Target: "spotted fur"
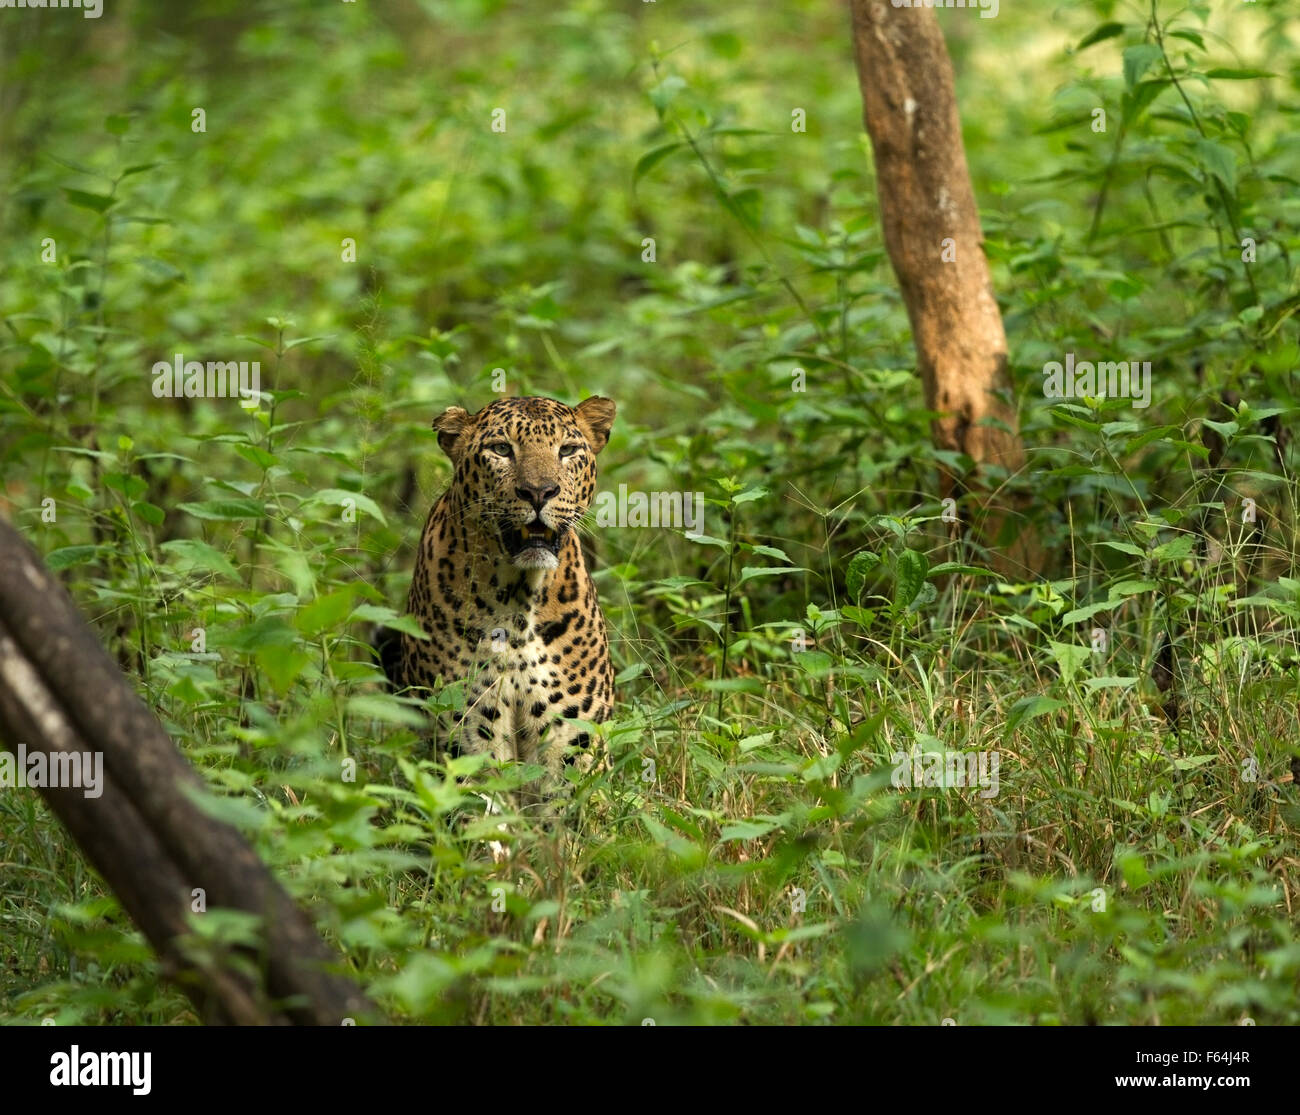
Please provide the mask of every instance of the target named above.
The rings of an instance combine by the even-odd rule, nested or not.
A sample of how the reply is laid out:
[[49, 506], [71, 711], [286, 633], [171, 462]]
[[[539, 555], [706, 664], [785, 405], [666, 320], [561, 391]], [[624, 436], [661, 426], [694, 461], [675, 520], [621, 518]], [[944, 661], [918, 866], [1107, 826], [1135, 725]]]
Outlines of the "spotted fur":
[[473, 415], [458, 407], [449, 408], [434, 423], [440, 447], [455, 465], [451, 486], [432, 507], [421, 538], [406, 609], [431, 637], [425, 641], [402, 634], [385, 655], [385, 669], [396, 688], [437, 686], [456, 679], [466, 682], [463, 710], [439, 715], [437, 740], [457, 752], [489, 753], [498, 759], [541, 763], [547, 771], [543, 792], [549, 795], [561, 786], [563, 764], [580, 756], [583, 767], [590, 765], [590, 737], [572, 721], [604, 722], [613, 707], [613, 680], [605, 623], [575, 530], [595, 494], [595, 457], [606, 444], [615, 413], [614, 402], [595, 396], [572, 408], [547, 397], [502, 398]]

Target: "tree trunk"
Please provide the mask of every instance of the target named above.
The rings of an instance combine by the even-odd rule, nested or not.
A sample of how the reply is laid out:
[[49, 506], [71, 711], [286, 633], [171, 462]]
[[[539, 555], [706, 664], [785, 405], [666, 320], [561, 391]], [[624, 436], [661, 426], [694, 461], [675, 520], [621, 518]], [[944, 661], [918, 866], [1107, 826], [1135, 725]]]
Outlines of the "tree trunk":
[[[908, 312], [928, 408], [938, 413], [932, 429], [939, 448], [966, 454], [975, 462], [975, 472], [967, 477], [944, 473], [942, 496], [972, 492], [978, 505], [972, 535], [990, 549], [991, 563], [1002, 572], [1023, 574], [1037, 568], [1037, 546], [1009, 502], [990, 492], [984, 466], [999, 466], [1011, 474], [1025, 466], [1016, 409], [1009, 395], [1006, 337], [993, 289], [961, 135], [952, 68], [935, 12], [923, 7], [897, 8], [888, 0], [851, 0], [854, 42], [866, 126], [874, 151], [884, 238]], [[970, 19], [968, 9], [955, 14]]]
[[[92, 798], [82, 786], [39, 789], [158, 953], [165, 973], [187, 993], [206, 1022], [340, 1025], [345, 1017], [374, 1021], [377, 1011], [351, 983], [325, 970], [336, 959], [236, 829], [209, 816], [194, 802], [205, 786], [83, 622], [71, 599], [12, 526], [0, 519], [0, 742], [51, 768], [51, 757], [73, 753], [102, 755], [102, 780]], [[260, 916], [258, 947], [229, 950], [237, 955], [199, 962], [186, 954], [184, 940], [195, 889], [203, 891], [207, 907], [244, 910]]]

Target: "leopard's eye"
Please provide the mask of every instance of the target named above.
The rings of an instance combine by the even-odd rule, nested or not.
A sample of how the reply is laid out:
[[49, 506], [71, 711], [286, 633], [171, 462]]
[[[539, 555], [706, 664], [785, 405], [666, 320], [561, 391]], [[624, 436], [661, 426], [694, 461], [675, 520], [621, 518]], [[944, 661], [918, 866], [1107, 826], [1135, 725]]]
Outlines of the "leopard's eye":
[[559, 450], [559, 455], [561, 459], [573, 456], [583, 447], [579, 444], [575, 443], [562, 445]]
[[489, 451], [503, 457], [510, 458], [513, 453], [513, 449], [510, 443], [506, 442], [487, 443], [486, 447]]

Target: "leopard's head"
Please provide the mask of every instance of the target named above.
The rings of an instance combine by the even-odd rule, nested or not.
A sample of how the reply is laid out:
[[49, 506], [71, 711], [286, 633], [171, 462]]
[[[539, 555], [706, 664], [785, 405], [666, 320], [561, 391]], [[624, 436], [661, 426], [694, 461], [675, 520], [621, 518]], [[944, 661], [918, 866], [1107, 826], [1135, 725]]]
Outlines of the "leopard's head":
[[596, 456], [607, 442], [616, 409], [613, 401], [596, 395], [573, 407], [542, 397], [504, 398], [471, 415], [459, 406], [447, 409], [434, 423], [440, 446], [456, 466], [453, 487], [471, 537], [478, 536], [485, 547], [498, 547], [503, 560], [524, 569], [555, 569], [562, 543], [589, 507], [595, 492]]

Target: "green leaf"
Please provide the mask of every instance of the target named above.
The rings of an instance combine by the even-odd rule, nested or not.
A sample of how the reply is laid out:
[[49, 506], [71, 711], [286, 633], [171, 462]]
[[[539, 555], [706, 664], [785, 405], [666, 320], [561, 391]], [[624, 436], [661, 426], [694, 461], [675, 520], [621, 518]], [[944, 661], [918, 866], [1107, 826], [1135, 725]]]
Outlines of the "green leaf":
[[895, 917], [882, 898], [866, 900], [852, 922], [841, 931], [844, 939], [845, 954], [854, 980], [869, 978], [882, 969], [892, 956], [906, 953], [911, 945], [911, 931]]
[[677, 590], [696, 585], [709, 585], [710, 583], [693, 577], [683, 576], [676, 576], [661, 579], [650, 583], [654, 587], [660, 587], [672, 590]]
[[259, 518], [265, 516], [265, 507], [262, 502], [251, 499], [220, 499], [181, 503], [177, 505], [179, 509], [199, 519], [214, 521], [236, 521]]
[[771, 743], [776, 737], [776, 731], [768, 731], [743, 738], [737, 743], [742, 754], [746, 754], [758, 748]]
[[1121, 873], [1130, 890], [1138, 890], [1145, 886], [1151, 881], [1152, 877], [1143, 858], [1139, 853], [1130, 851], [1122, 854], [1117, 857]]
[[130, 499], [134, 499], [147, 491], [147, 483], [141, 477], [118, 471], [104, 473], [103, 481], [106, 487], [118, 492]]
[[[1092, 111], [1088, 110], [1081, 112], [1059, 116], [1053, 118], [1033, 131], [1034, 135], [1047, 135], [1057, 132], [1076, 128], [1083, 124], [1087, 124], [1094, 119]], [[1029, 262], [1035, 262], [1037, 257], [1033, 257]], [[1013, 271], [1017, 267], [1013, 261]]]
[[284, 345], [284, 351], [288, 351], [300, 346], [317, 341], [333, 339], [334, 334], [319, 335], [297, 338], [287, 342]]
[[1135, 580], [1121, 581], [1110, 588], [1110, 596], [1114, 598], [1141, 595], [1155, 590], [1159, 587], [1154, 581], [1144, 580]]
[[165, 260], [149, 256], [142, 256], [136, 258], [136, 263], [143, 269], [148, 272], [148, 280], [159, 285], [178, 281], [185, 278], [184, 272]]
[[159, 526], [164, 522], [165, 516], [163, 509], [151, 503], [144, 501], [137, 501], [131, 505], [134, 513], [143, 521], [153, 526]]
[[339, 629], [347, 617], [351, 614], [356, 592], [356, 585], [349, 585], [323, 596], [300, 609], [294, 619], [295, 626], [306, 635], [315, 636], [325, 631]]
[[1169, 542], [1156, 547], [1152, 552], [1152, 557], [1157, 560], [1165, 560], [1180, 561], [1192, 555], [1195, 544], [1195, 539], [1191, 534], [1178, 536]]
[[63, 192], [69, 202], [73, 205], [102, 214], [117, 203], [116, 199], [107, 195], [95, 194], [63, 186]]
[[957, 562], [944, 562], [930, 568], [927, 575], [931, 578], [942, 574], [952, 574], [991, 577], [997, 577], [998, 574], [990, 570]]
[[1201, 162], [1208, 171], [1220, 180], [1230, 192], [1235, 191], [1236, 183], [1236, 156], [1230, 148], [1209, 139], [1199, 139], [1195, 147]]
[[722, 827], [720, 834], [720, 841], [743, 840], [756, 839], [780, 827], [784, 820], [779, 818], [768, 820], [746, 820], [734, 821]]
[[348, 714], [353, 717], [414, 728], [418, 731], [428, 730], [429, 720], [422, 712], [388, 695], [358, 695], [348, 699], [346, 707]]
[[683, 536], [689, 541], [698, 544], [716, 546], [728, 551], [730, 545], [727, 540], [703, 534], [693, 534], [687, 533]]
[[278, 461], [277, 457], [255, 445], [247, 444], [241, 444], [234, 447], [238, 454], [263, 471], [267, 470]]
[[1209, 69], [1204, 76], [1211, 79], [1222, 80], [1246, 80], [1276, 77], [1276, 73], [1269, 71], [1251, 68], [1220, 68]]
[[[279, 615], [267, 615], [241, 627], [224, 641], [226, 645], [237, 651], [250, 652], [268, 649], [281, 649], [293, 646], [297, 641], [297, 634]], [[210, 645], [217, 640], [209, 638]]]
[[90, 177], [98, 178], [108, 181], [112, 181], [110, 176], [86, 164], [54, 155], [46, 155], [52, 162]]
[[[702, 689], [712, 692], [725, 692], [748, 693], [758, 695], [765, 692], [764, 683], [758, 678], [750, 676], [737, 678], [708, 679], [699, 683]], [[813, 652], [803, 652], [808, 655]]]
[[55, 549], [45, 556], [45, 564], [52, 571], [59, 571], [79, 564], [83, 564], [96, 558], [99, 549], [98, 545], [75, 545]]
[[[701, 827], [687, 817], [663, 805], [661, 809], [662, 816], [676, 829], [692, 839], [700, 841], [704, 840], [704, 833]], [[707, 811], [699, 810], [692, 810], [699, 815], [708, 816]]]
[[852, 605], [846, 605], [840, 609], [841, 613], [846, 620], [864, 627], [870, 627], [875, 619], [876, 613], [870, 609], [863, 608]]
[[345, 501], [352, 501], [354, 507], [366, 513], [386, 526], [386, 519], [381, 509], [370, 497], [354, 491], [337, 489], [325, 489], [303, 501], [303, 506], [319, 503], [346, 506]]
[[1108, 22], [1100, 25], [1082, 39], [1076, 46], [1075, 51], [1081, 51], [1092, 45], [1119, 36], [1125, 32], [1125, 24], [1117, 22]]
[[1078, 670], [1089, 658], [1091, 654], [1090, 648], [1073, 644], [1061, 643], [1049, 640], [1049, 646], [1050, 652], [1059, 669], [1062, 681], [1068, 685], [1073, 679]]
[[1146, 558], [1146, 551], [1132, 543], [1126, 542], [1107, 541], [1099, 544], [1125, 554], [1142, 558]]
[[234, 583], [239, 583], [241, 579], [235, 567], [225, 554], [205, 542], [192, 539], [172, 539], [163, 543], [161, 549], [174, 556], [179, 571], [188, 572], [197, 569], [225, 577]]
[[255, 344], [273, 351], [276, 349], [276, 344], [272, 342], [249, 335], [238, 334], [236, 339], [244, 340]]
[[659, 114], [663, 113], [675, 98], [687, 85], [686, 81], [679, 75], [671, 74], [666, 77], [650, 90], [649, 95], [652, 103]]
[[934, 602], [938, 596], [938, 587], [932, 582], [926, 579], [921, 586], [919, 593], [908, 605], [908, 611], [914, 613], [919, 611], [924, 607]]
[[286, 648], [277, 647], [256, 653], [257, 666], [267, 678], [276, 694], [283, 695], [312, 660], [310, 656], [295, 647]]
[[927, 557], [918, 551], [908, 549], [900, 552], [897, 559], [897, 571], [894, 602], [895, 608], [902, 609], [910, 605], [917, 597], [926, 581], [929, 566]]
[[388, 628], [417, 638], [426, 640], [431, 638], [414, 616], [400, 614], [388, 607], [366, 604], [362, 604], [355, 609], [349, 618], [349, 622], [368, 622], [380, 624]]
[[1206, 48], [1204, 39], [1200, 33], [1193, 30], [1185, 29], [1177, 29], [1168, 32], [1169, 36], [1180, 38], [1193, 43], [1199, 47], [1203, 52]]
[[705, 856], [701, 848], [649, 815], [643, 814], [638, 818], [649, 832], [653, 840], [664, 847], [676, 858], [691, 866], [696, 866], [704, 862]]
[[315, 576], [311, 564], [306, 555], [274, 539], [265, 539], [262, 543], [262, 548], [277, 554], [273, 566], [293, 584], [295, 594], [300, 598], [305, 599], [315, 594]]
[[757, 500], [770, 494], [770, 489], [761, 486], [752, 488], [731, 497], [732, 504], [740, 504]]
[[653, 676], [652, 672], [646, 663], [633, 663], [621, 669], [614, 679], [615, 686], [622, 685], [643, 675]]
[[760, 577], [777, 575], [789, 573], [808, 572], [804, 567], [762, 567], [744, 566], [741, 576], [737, 582], [737, 586], [741, 585], [750, 580]]
[[[195, 805], [205, 814], [248, 833], [255, 833], [268, 826], [272, 821], [272, 814], [249, 799], [240, 797], [222, 796], [203, 790], [190, 791]], [[224, 910], [214, 910], [191, 922], [192, 926], [205, 925], [212, 913], [239, 915], [242, 911]]]
[[1008, 716], [1005, 730], [1008, 737], [1012, 734], [1026, 721], [1068, 707], [1066, 703], [1039, 695], [1024, 698], [1013, 705]]
[[1162, 55], [1160, 47], [1154, 44], [1143, 43], [1125, 48], [1123, 52], [1123, 73], [1126, 87], [1132, 89], [1147, 71]]
[[854, 556], [849, 563], [846, 573], [846, 583], [849, 594], [854, 600], [858, 599], [865, 585], [865, 577], [881, 563], [881, 557], [873, 552], [863, 551]]
[[[1125, 121], [1131, 124], [1137, 120], [1141, 115], [1157, 98], [1164, 89], [1171, 87], [1172, 83], [1168, 78], [1141, 81], [1133, 90], [1126, 90], [1122, 98], [1122, 114]], [[1156, 168], [1171, 174], [1180, 173], [1182, 168], [1157, 165]]]
[[634, 187], [641, 178], [656, 166], [686, 145], [683, 141], [674, 141], [655, 148], [643, 155], [637, 162], [634, 169], [633, 180]]
[[1082, 684], [1086, 690], [1093, 691], [1106, 688], [1131, 689], [1137, 684], [1139, 679], [1135, 676], [1103, 676], [1085, 679]]
[[1115, 600], [1109, 600], [1100, 603], [1096, 603], [1069, 611], [1061, 617], [1061, 623], [1066, 624], [1073, 624], [1089, 618], [1100, 612], [1112, 610], [1120, 605], [1121, 601]]

